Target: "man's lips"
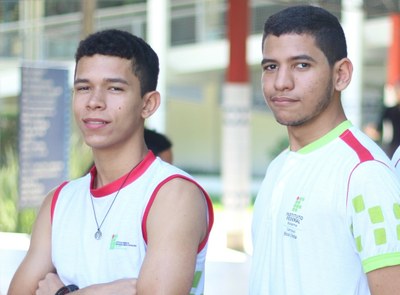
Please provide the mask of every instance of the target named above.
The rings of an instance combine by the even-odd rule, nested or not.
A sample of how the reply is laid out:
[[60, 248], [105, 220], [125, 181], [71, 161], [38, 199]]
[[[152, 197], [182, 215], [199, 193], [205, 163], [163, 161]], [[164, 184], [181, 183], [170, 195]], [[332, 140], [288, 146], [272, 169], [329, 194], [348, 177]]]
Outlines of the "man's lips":
[[109, 123], [108, 121], [102, 119], [96, 118], [87, 118], [82, 120], [87, 127], [97, 128], [105, 125]]
[[294, 103], [299, 101], [297, 99], [289, 98], [291, 97], [281, 96], [274, 96], [270, 98], [270, 100], [271, 102], [277, 105], [285, 105]]

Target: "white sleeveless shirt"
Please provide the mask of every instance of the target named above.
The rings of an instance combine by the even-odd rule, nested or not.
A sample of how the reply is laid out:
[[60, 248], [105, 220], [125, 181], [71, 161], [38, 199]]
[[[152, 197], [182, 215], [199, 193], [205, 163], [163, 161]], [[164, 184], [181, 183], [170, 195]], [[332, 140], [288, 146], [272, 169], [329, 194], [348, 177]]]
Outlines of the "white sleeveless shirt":
[[[146, 254], [146, 237], [145, 226], [148, 213], [159, 188], [168, 181], [174, 178], [184, 178], [194, 183], [203, 191], [208, 207], [208, 235], [213, 225], [213, 213], [211, 201], [207, 193], [188, 174], [177, 168], [156, 158], [150, 151], [145, 158], [131, 173], [124, 184], [127, 174], [107, 185], [97, 189], [93, 189], [93, 182], [96, 171], [94, 167], [90, 173], [83, 177], [63, 184], [55, 192], [51, 208], [52, 224], [52, 260], [60, 278], [65, 285], [75, 284], [82, 288], [90, 285], [108, 282], [124, 278], [137, 278]], [[199, 246], [192, 289], [190, 294], [204, 294], [204, 271], [208, 240], [207, 236]], [[119, 194], [101, 227], [102, 237], [99, 241], [94, 238], [97, 227], [91, 201], [92, 195], [98, 223], [100, 225], [119, 189]]]

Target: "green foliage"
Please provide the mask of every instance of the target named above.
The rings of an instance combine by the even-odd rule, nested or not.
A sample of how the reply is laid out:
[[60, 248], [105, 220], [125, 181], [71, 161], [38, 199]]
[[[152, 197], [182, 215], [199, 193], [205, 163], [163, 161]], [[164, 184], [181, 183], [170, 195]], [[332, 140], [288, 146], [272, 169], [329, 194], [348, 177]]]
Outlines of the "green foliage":
[[88, 170], [91, 165], [92, 161], [92, 154], [91, 150], [83, 141], [75, 129], [71, 137], [71, 142], [70, 165], [70, 175], [71, 179], [79, 177], [85, 174]]
[[275, 147], [271, 153], [270, 154], [270, 155], [272, 159], [278, 156], [281, 152], [289, 147], [289, 142], [287, 137], [282, 137], [277, 143]]
[[[37, 208], [30, 208], [18, 211], [18, 160], [17, 151], [8, 136], [6, 140], [1, 142], [1, 149], [4, 159], [3, 165], [0, 165], [0, 231], [8, 232], [31, 233], [32, 226], [37, 214]], [[91, 150], [83, 142], [75, 130], [71, 136], [71, 149], [69, 168], [70, 166], [70, 177], [75, 178], [81, 176], [86, 172], [92, 161]], [[5, 141], [9, 144], [4, 145]]]
[[17, 216], [18, 212], [17, 205], [17, 194], [18, 196], [17, 187], [18, 189], [17, 182], [18, 169], [16, 153], [11, 147], [5, 148], [5, 157], [7, 165], [0, 166], [0, 231], [15, 231], [17, 226]]
[[17, 226], [15, 231], [19, 233], [25, 233], [30, 234], [32, 230], [32, 226], [36, 218], [37, 214], [37, 213], [36, 209], [28, 208], [30, 209], [24, 209], [18, 212], [17, 219]]
[[7, 147], [13, 150], [17, 150], [17, 136], [18, 118], [16, 113], [2, 113], [0, 117], [0, 167], [6, 165], [8, 162], [8, 160], [13, 160], [13, 157], [9, 155], [9, 151], [5, 152]]

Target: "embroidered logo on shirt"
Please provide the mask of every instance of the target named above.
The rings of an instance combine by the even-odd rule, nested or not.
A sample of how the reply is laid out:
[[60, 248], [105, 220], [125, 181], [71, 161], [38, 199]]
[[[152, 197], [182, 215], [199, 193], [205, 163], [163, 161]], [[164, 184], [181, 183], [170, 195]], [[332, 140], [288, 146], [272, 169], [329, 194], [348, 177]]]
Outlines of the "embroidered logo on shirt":
[[299, 211], [302, 207], [302, 203], [304, 200], [304, 198], [299, 196], [298, 195], [293, 206], [292, 211], [295, 212]]
[[287, 212], [286, 213], [286, 228], [283, 235], [289, 237], [297, 240], [299, 228], [303, 219], [303, 217], [299, 212], [302, 207], [302, 203], [305, 199], [303, 197], [297, 196], [294, 204], [291, 211]]
[[110, 244], [110, 250], [119, 249], [121, 249], [129, 247], [135, 247], [137, 246], [128, 242], [122, 241], [118, 241], [118, 236], [117, 234], [113, 234], [112, 237]]

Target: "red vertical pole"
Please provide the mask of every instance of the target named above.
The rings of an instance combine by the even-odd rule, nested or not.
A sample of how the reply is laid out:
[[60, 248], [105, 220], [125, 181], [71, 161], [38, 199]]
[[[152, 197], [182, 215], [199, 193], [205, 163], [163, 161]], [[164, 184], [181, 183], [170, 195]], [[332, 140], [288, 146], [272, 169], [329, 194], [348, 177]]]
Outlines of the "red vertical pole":
[[389, 50], [387, 68], [388, 73], [387, 74], [387, 81], [389, 85], [393, 86], [396, 82], [400, 81], [400, 14], [392, 14], [390, 17], [392, 26], [392, 30], [391, 43]]
[[227, 36], [229, 47], [229, 63], [227, 67], [226, 80], [223, 89], [223, 99], [222, 103], [223, 117], [221, 144], [222, 150], [221, 157], [222, 163], [221, 170], [221, 174], [223, 186], [223, 194], [224, 212], [227, 223], [226, 231], [227, 235], [227, 247], [242, 251], [244, 250], [244, 221], [246, 217], [246, 209], [250, 202], [251, 190], [251, 160], [250, 153], [251, 131], [250, 126], [251, 104], [251, 84], [248, 82], [249, 78], [246, 54], [248, 27], [248, 0], [229, 0], [228, 15]]
[[228, 17], [228, 37], [230, 49], [229, 64], [227, 74], [227, 82], [248, 82], [249, 76], [246, 55], [246, 44], [249, 28], [248, 29], [249, 23], [248, 0], [229, 0]]

